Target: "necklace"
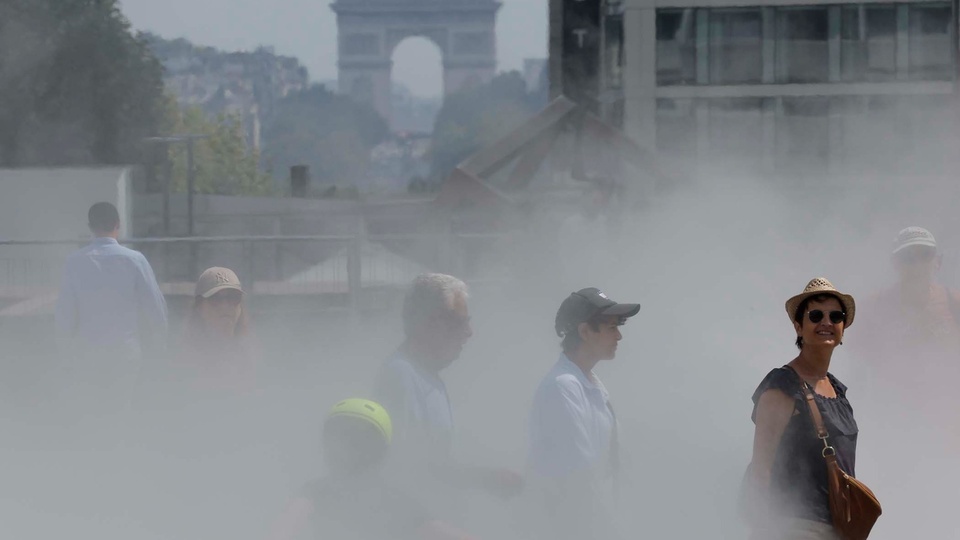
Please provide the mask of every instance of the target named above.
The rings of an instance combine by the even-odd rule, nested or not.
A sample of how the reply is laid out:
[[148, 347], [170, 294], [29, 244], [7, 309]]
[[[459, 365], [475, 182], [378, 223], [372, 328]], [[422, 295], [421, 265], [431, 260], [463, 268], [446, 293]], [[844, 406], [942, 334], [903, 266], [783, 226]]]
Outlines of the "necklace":
[[823, 380], [828, 379], [827, 373], [822, 376], [811, 376], [806, 373], [802, 369], [798, 369], [798, 366], [794, 365], [792, 367], [799, 377], [803, 380], [814, 385], [819, 382]]

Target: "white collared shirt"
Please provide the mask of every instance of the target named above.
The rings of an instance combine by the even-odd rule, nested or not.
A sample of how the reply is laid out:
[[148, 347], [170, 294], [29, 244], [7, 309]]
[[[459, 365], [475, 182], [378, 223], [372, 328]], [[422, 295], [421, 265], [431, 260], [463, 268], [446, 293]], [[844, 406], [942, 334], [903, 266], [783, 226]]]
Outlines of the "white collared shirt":
[[153, 347], [164, 347], [167, 336], [167, 312], [166, 303], [149, 262], [141, 253], [120, 245], [114, 238], [100, 237], [68, 257], [56, 306], [55, 317], [57, 339], [62, 351], [73, 354], [99, 353], [139, 360], [145, 338]]
[[588, 376], [563, 353], [556, 364], [540, 383], [534, 397], [529, 427], [529, 442], [528, 467], [533, 474], [549, 478], [558, 478], [586, 472], [602, 477], [608, 470], [612, 438], [616, 419], [608, 404], [609, 396], [601, 381], [594, 375]]

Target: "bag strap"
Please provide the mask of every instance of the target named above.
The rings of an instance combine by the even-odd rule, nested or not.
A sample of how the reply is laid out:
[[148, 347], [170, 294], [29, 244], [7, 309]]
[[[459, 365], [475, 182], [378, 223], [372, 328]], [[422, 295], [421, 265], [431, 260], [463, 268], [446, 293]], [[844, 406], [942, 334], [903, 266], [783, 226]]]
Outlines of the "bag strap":
[[944, 287], [945, 291], [946, 291], [948, 307], [954, 322], [957, 327], [960, 327], [960, 302], [955, 295], [954, 291], [948, 287]]
[[799, 374], [795, 369], [788, 365], [786, 367], [792, 371], [800, 381], [802, 390], [804, 391], [805, 399], [808, 406], [817, 436], [824, 444], [824, 448], [822, 454], [824, 458], [836, 455], [836, 451], [828, 442], [829, 435], [827, 431], [820, 411], [815, 399], [814, 393], [812, 388]]

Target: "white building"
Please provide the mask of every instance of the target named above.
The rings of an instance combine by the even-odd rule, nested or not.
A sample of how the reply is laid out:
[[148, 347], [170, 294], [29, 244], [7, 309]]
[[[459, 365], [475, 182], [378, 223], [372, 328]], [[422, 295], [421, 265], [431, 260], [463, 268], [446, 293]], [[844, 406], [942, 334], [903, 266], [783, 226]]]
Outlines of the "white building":
[[826, 172], [845, 173], [867, 165], [882, 168], [901, 165], [907, 154], [933, 156], [944, 151], [955, 130], [956, 16], [949, 1], [912, 0], [893, 3], [792, 0], [624, 0], [625, 65], [623, 70], [625, 106], [624, 130], [640, 144], [683, 159], [692, 166], [780, 172], [814, 178]]

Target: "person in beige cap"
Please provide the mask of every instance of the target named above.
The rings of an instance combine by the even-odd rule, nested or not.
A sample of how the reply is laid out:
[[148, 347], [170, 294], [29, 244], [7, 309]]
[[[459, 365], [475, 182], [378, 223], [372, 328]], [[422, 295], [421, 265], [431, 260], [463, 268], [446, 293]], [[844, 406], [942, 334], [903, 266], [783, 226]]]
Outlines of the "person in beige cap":
[[194, 302], [186, 320], [184, 347], [179, 359], [193, 370], [194, 383], [210, 388], [241, 390], [250, 390], [253, 385], [255, 361], [251, 340], [250, 324], [244, 299], [245, 295], [238, 277], [230, 268], [212, 267], [203, 272], [196, 283]]
[[847, 394], [847, 387], [829, 372], [833, 352], [843, 341], [845, 330], [853, 324], [856, 312], [855, 298], [837, 290], [826, 278], [812, 279], [801, 293], [786, 300], [786, 312], [795, 330], [799, 355], [784, 366], [770, 371], [755, 391], [752, 419], [755, 424], [753, 455], [746, 479], [744, 509], [753, 527], [752, 540], [840, 540], [832, 524], [828, 494], [826, 465], [822, 456], [823, 442], [817, 438], [809, 408], [805, 401], [805, 388], [811, 387], [841, 468], [854, 476], [858, 428]]

